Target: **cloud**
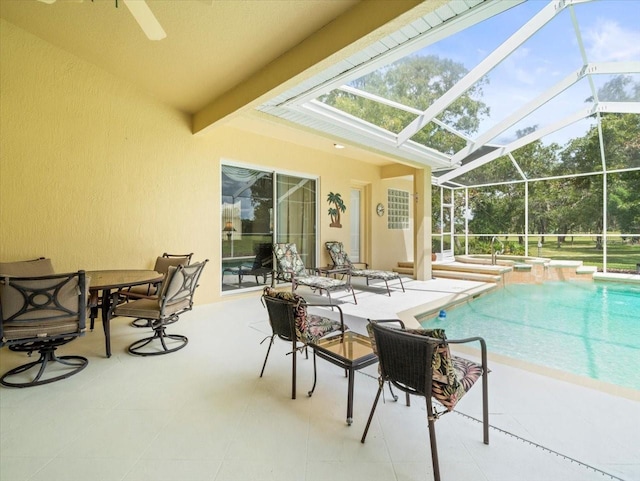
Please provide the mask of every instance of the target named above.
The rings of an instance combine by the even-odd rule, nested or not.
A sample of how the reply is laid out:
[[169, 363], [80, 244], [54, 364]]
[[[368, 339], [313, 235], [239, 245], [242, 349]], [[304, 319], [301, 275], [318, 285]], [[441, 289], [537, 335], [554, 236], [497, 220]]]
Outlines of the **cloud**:
[[635, 60], [640, 58], [640, 31], [629, 30], [622, 27], [616, 22], [611, 20], [604, 20], [598, 22], [594, 27], [588, 28], [584, 31], [584, 40], [587, 53], [587, 57], [590, 62], [603, 61], [620, 61]]

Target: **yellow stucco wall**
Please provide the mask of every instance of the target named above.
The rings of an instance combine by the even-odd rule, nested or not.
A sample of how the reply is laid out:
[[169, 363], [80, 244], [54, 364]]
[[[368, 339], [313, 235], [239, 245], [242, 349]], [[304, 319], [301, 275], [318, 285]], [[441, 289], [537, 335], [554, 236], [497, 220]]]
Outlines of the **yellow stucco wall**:
[[[320, 240], [349, 240], [349, 208], [343, 216], [343, 229], [329, 228], [326, 199], [329, 191], [340, 192], [346, 200], [353, 182], [370, 186], [372, 210], [380, 200], [386, 205], [386, 187], [393, 184], [406, 185], [406, 180], [380, 180], [380, 167], [223, 126], [201, 136], [192, 135], [188, 116], [168, 107], [125, 82], [21, 30], [0, 19], [0, 262], [44, 256], [52, 258], [57, 271], [152, 267], [155, 257], [163, 252], [195, 252], [194, 260], [210, 259], [211, 265], [205, 270], [197, 296], [198, 304], [220, 300], [220, 161], [225, 159], [320, 177]], [[375, 268], [391, 269], [398, 260], [410, 259], [405, 232], [387, 233], [385, 219], [368, 212], [373, 235], [368, 260]], [[327, 256], [320, 250], [323, 263]]]

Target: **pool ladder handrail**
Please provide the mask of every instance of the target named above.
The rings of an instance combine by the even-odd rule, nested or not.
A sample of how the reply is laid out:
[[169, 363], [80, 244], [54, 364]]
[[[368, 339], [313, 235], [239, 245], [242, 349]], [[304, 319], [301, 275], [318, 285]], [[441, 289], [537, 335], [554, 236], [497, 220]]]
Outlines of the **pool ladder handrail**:
[[[493, 236], [493, 237], [490, 244], [491, 250], [491, 263], [492, 265], [496, 265], [497, 261], [497, 255], [503, 254], [504, 250], [504, 244], [499, 240], [497, 236]], [[500, 250], [496, 251], [495, 247], [494, 246], [495, 242], [499, 243], [501, 248]]]

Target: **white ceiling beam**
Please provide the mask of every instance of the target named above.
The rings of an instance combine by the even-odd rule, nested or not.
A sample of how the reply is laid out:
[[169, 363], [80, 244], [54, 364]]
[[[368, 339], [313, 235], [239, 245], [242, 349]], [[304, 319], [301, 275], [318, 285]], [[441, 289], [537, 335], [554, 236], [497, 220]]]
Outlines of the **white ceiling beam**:
[[398, 135], [399, 145], [407, 141], [460, 96], [519, 47], [565, 8], [569, 5], [591, 0], [556, 0], [548, 4], [521, 28], [490, 54], [449, 90], [436, 101]]
[[333, 107], [315, 100], [298, 107], [287, 107], [291, 110], [319, 120], [339, 126], [344, 129], [344, 138], [349, 140], [349, 133], [364, 135], [370, 139], [373, 147], [385, 147], [387, 151], [392, 152], [397, 155], [434, 168], [451, 167], [450, 157], [438, 151], [411, 141], [401, 148], [397, 146], [395, 134]]
[[[353, 87], [346, 85], [342, 85], [338, 89], [343, 91], [387, 106], [416, 115], [422, 114], [422, 110], [409, 106], [400, 103]], [[433, 122], [440, 127], [446, 130], [456, 136], [462, 138], [468, 142], [473, 142], [472, 138], [456, 129], [437, 119], [434, 119]]]

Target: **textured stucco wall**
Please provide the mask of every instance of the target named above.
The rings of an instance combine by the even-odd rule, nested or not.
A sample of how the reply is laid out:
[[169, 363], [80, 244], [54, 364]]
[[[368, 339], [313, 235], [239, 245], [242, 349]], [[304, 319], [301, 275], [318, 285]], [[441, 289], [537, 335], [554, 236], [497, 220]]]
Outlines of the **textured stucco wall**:
[[[204, 135], [191, 135], [190, 118], [101, 70], [21, 30], [0, 19], [0, 256], [1, 262], [43, 256], [51, 257], [57, 271], [121, 268], [149, 268], [161, 252], [195, 252], [194, 260], [211, 259], [197, 296], [198, 304], [220, 300], [220, 205], [219, 166], [222, 159], [320, 176], [320, 240], [348, 240], [349, 205], [343, 217], [344, 229], [330, 229], [326, 200], [328, 192], [340, 192], [346, 200], [353, 182], [371, 186], [371, 210], [385, 193], [377, 167], [221, 125]], [[389, 268], [407, 257], [399, 251], [407, 250], [404, 231], [400, 250], [396, 249], [399, 240], [380, 233], [387, 227], [370, 211], [372, 230], [371, 263], [378, 268]], [[327, 260], [321, 249], [320, 260]]]

